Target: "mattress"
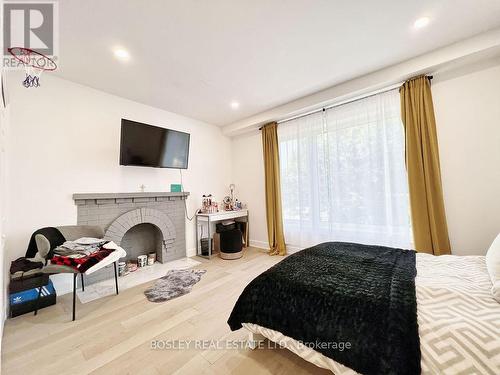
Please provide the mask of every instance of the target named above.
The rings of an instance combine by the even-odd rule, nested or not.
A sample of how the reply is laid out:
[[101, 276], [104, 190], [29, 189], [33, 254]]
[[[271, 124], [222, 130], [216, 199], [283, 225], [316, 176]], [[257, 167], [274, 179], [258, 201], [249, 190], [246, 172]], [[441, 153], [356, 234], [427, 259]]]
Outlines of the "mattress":
[[[500, 374], [500, 304], [493, 299], [490, 289], [492, 285], [486, 268], [485, 257], [477, 256], [455, 256], [451, 255], [435, 256], [418, 253], [417, 258], [417, 275], [416, 279], [417, 309], [421, 350], [421, 358], [422, 374]], [[353, 370], [303, 345], [299, 342], [276, 331], [250, 323], [243, 323], [244, 327], [251, 332], [261, 335], [283, 346], [317, 366], [330, 370], [336, 374], [357, 374]]]

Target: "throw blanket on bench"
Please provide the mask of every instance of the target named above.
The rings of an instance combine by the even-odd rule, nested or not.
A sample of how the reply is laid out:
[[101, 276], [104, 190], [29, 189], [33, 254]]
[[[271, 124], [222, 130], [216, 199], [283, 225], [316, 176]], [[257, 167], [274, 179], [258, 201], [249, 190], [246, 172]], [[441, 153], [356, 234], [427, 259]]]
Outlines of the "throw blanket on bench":
[[[247, 286], [239, 298], [228, 320], [229, 328], [236, 330], [242, 327], [241, 323], [252, 323], [275, 330], [307, 345], [326, 356], [363, 374], [420, 374], [420, 349], [418, 332], [415, 284], [416, 268], [414, 251], [349, 243], [332, 242], [318, 245], [291, 255], [256, 278]], [[334, 344], [350, 343], [350, 349], [340, 350]]]
[[108, 249], [103, 246], [98, 250], [91, 254], [87, 256], [75, 258], [76, 257], [58, 255], [54, 255], [50, 261], [52, 264], [68, 266], [76, 270], [81, 273], [85, 272], [90, 268], [105, 258], [116, 249]]

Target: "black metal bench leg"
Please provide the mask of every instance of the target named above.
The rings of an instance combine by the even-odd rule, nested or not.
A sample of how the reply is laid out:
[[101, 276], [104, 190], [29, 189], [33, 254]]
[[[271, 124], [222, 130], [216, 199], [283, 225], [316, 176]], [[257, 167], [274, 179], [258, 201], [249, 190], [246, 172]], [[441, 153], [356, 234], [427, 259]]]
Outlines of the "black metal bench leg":
[[34, 314], [36, 317], [38, 310], [39, 306], [39, 302], [41, 295], [42, 287], [44, 286], [40, 286], [38, 291], [38, 295], [35, 303], [35, 309]]
[[73, 298], [72, 321], [76, 320], [75, 319], [75, 315], [76, 297], [76, 285], [77, 275], [75, 272], [73, 279]]
[[117, 296], [119, 294], [118, 283], [117, 265], [117, 262], [114, 262], [114, 266], [115, 282], [116, 292]]
[[83, 293], [85, 289], [84, 284], [84, 275], [85, 274], [81, 273], [81, 283], [82, 291]]

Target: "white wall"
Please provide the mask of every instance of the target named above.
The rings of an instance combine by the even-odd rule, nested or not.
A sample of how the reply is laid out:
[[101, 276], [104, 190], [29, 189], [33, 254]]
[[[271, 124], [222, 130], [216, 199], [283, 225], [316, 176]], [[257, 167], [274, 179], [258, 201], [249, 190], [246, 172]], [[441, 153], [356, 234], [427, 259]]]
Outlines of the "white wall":
[[[7, 208], [8, 197], [7, 190], [7, 159], [8, 141], [7, 141], [9, 126], [9, 108], [4, 108], [2, 103], [0, 103], [0, 353], [1, 351], [1, 340], [7, 309], [7, 297], [8, 269], [8, 263], [5, 248], [7, 213], [6, 214]], [[0, 101], [2, 101], [1, 93], [0, 95]]]
[[[8, 200], [7, 183], [7, 161], [9, 118], [9, 109], [3, 106], [4, 100], [7, 104], [7, 98], [0, 93], [0, 182], [0, 373], [1, 371], [1, 353], [4, 324], [6, 317], [8, 303], [7, 284], [8, 280], [7, 259], [5, 246], [6, 234], [6, 226], [7, 220], [6, 209]], [[3, 30], [3, 8], [4, 2], [0, 0], [0, 29]], [[3, 80], [4, 72], [4, 68], [0, 67], [0, 89]], [[3, 38], [0, 38], [0, 50], [3, 50]]]
[[[195, 120], [108, 94], [46, 74], [42, 76], [40, 88], [25, 89], [20, 82], [22, 76], [10, 72], [8, 85], [11, 103], [10, 166], [11, 171], [9, 182], [10, 204], [7, 248], [10, 260], [24, 255], [31, 233], [39, 227], [76, 224], [76, 207], [72, 199], [72, 193], [95, 192], [125, 192], [138, 191], [141, 184], [146, 185], [146, 191], [169, 191], [171, 183], [180, 183], [179, 170], [119, 166], [120, 119], [125, 118], [191, 133], [189, 168], [183, 172], [185, 190], [192, 192], [187, 202], [190, 217], [201, 203], [202, 194], [211, 193], [221, 201], [230, 183], [231, 165], [230, 139], [222, 135], [220, 128]], [[195, 242], [194, 221], [187, 224], [186, 238], [188, 251], [194, 255]]]
[[262, 248], [268, 248], [267, 230], [265, 204], [264, 169], [261, 136], [260, 132], [249, 135], [241, 136], [233, 139], [232, 149], [233, 151], [232, 177], [236, 187], [235, 195], [244, 203], [248, 204], [249, 214], [249, 221], [250, 245]]
[[[484, 254], [494, 238], [500, 231], [500, 64], [471, 72], [466, 71], [448, 72], [435, 76], [433, 83], [433, 92], [440, 150], [441, 167], [446, 210], [453, 255]], [[243, 202], [247, 202], [251, 213], [250, 226], [251, 243], [261, 247], [267, 246], [267, 232], [266, 228], [264, 178], [260, 132], [254, 132], [250, 134], [233, 138], [233, 180], [239, 192], [239, 197]]]
[[436, 77], [432, 87], [440, 151], [441, 169], [446, 211], [453, 254], [484, 254], [500, 230], [500, 64], [482, 70], [470, 72], [457, 76]]

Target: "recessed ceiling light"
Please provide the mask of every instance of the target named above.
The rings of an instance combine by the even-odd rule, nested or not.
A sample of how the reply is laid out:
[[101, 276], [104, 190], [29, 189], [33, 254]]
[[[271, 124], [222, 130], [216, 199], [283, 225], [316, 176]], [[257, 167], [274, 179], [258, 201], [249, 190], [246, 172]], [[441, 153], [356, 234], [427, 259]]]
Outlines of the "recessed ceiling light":
[[230, 104], [231, 108], [234, 109], [238, 109], [240, 105], [237, 101], [232, 101]]
[[414, 23], [414, 27], [417, 29], [423, 28], [427, 26], [429, 24], [430, 20], [430, 18], [428, 17], [420, 17], [422, 18], [418, 18]]
[[122, 48], [115, 48], [113, 51], [114, 54], [116, 58], [123, 61], [127, 61], [130, 59], [130, 55], [128, 51]]

